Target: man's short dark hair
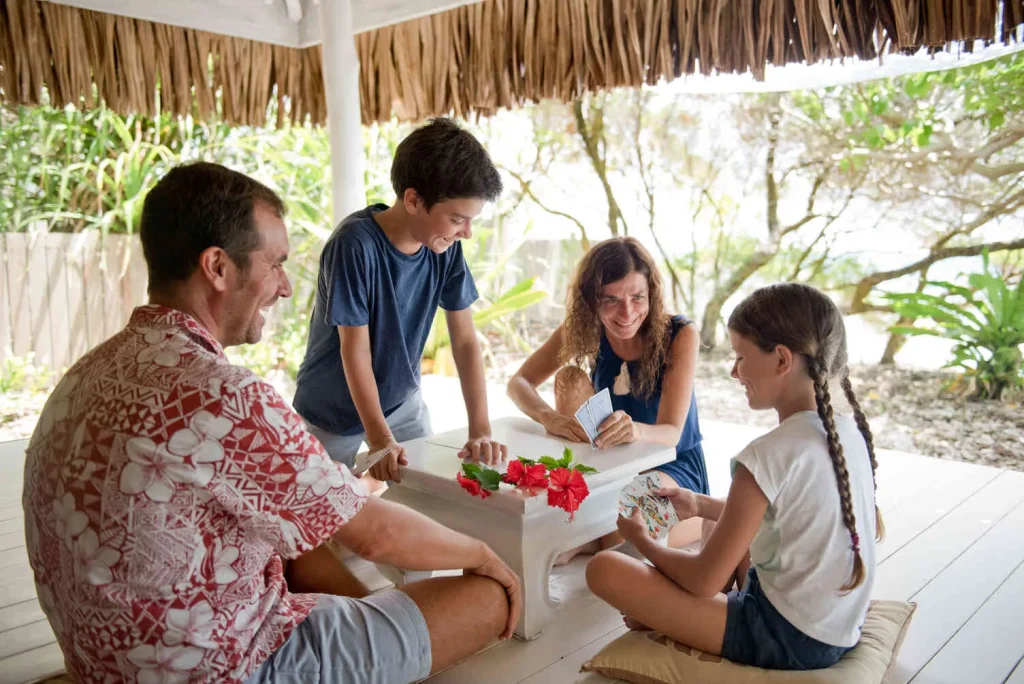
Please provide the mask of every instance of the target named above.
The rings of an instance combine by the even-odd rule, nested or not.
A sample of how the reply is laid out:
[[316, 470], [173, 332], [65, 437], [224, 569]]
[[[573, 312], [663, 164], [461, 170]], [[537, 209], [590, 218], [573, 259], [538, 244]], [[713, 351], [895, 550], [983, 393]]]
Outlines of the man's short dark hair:
[[428, 212], [436, 203], [449, 199], [480, 198], [489, 201], [495, 201], [502, 192], [501, 178], [485, 149], [473, 135], [448, 118], [435, 118], [425, 125], [415, 130], [398, 145], [391, 170], [391, 180], [399, 202], [408, 188], [413, 188], [424, 201]]
[[221, 247], [241, 270], [246, 271], [250, 264], [250, 253], [260, 246], [260, 236], [252, 220], [256, 201], [264, 202], [282, 217], [285, 211], [283, 203], [275, 192], [252, 178], [218, 164], [197, 162], [176, 167], [166, 174], [147, 195], [143, 207], [140, 231], [142, 246], [149, 273], [149, 292], [158, 292], [177, 282], [187, 280], [198, 266], [200, 254], [210, 247]]

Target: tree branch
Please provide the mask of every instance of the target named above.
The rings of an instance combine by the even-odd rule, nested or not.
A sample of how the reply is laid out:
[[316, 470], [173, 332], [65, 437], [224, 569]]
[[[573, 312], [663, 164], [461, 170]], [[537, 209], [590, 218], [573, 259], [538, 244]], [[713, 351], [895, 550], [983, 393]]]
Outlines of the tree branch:
[[847, 313], [852, 314], [862, 313], [869, 310], [880, 310], [865, 303], [866, 297], [874, 287], [884, 282], [912, 274], [928, 267], [935, 263], [946, 259], [958, 257], [969, 257], [981, 255], [986, 250], [991, 253], [1024, 248], [1024, 238], [1007, 242], [994, 242], [958, 247], [950, 247], [934, 250], [927, 256], [906, 266], [896, 269], [876, 273], [866, 276], [856, 284], [855, 291], [850, 304], [847, 308]]
[[541, 209], [550, 214], [564, 218], [574, 223], [580, 231], [581, 237], [581, 241], [584, 251], [589, 250], [589, 240], [587, 235], [585, 226], [575, 217], [565, 212], [554, 209], [547, 206], [536, 196], [531, 187], [532, 181], [528, 181], [518, 173], [500, 165], [497, 165], [520, 183], [522, 193]]

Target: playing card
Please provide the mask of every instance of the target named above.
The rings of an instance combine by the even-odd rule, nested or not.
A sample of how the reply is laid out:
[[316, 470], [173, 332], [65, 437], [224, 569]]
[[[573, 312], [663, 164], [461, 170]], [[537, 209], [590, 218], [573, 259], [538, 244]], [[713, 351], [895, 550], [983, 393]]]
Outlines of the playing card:
[[351, 468], [351, 472], [357, 477], [361, 476], [382, 459], [390, 453], [391, 447], [387, 447], [374, 452], [362, 452], [356, 455], [353, 467]]
[[647, 473], [639, 476], [623, 489], [619, 498], [619, 513], [625, 517], [632, 517], [634, 510], [639, 510], [647, 525], [649, 535], [654, 539], [660, 539], [666, 536], [671, 527], [679, 521], [673, 505], [667, 498], [653, 495], [651, 491], [661, 487], [659, 478], [655, 474]]
[[597, 427], [593, 422], [588, 404], [585, 402], [578, 410], [575, 415], [578, 421], [586, 433], [592, 446], [597, 435]]
[[592, 444], [597, 436], [599, 427], [613, 413], [609, 390], [605, 388], [588, 399], [575, 414], [577, 419], [586, 432]]
[[591, 408], [591, 414], [597, 429], [613, 412], [609, 389], [605, 388], [591, 397], [589, 401]]

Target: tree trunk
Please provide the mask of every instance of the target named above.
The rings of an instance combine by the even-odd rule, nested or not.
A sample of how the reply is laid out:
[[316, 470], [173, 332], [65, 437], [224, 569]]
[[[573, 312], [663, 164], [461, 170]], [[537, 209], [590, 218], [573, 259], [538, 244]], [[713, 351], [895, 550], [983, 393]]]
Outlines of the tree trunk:
[[779, 106], [779, 97], [776, 93], [768, 117], [769, 132], [768, 137], [768, 147], [765, 163], [766, 216], [768, 233], [768, 238], [765, 245], [757, 250], [733, 272], [725, 283], [717, 285], [704, 310], [700, 331], [702, 348], [711, 350], [717, 345], [717, 328], [725, 302], [759, 269], [770, 261], [778, 252], [781, 238], [778, 211], [778, 187], [774, 173], [778, 143], [778, 130], [781, 117]]
[[[905, 335], [895, 333], [891, 333], [889, 337], [884, 351], [879, 363], [881, 365], [895, 365], [894, 357], [902, 348], [905, 344], [907, 339]], [[895, 325], [900, 326], [907, 326], [912, 325], [915, 319], [901, 316]]]
[[773, 248], [757, 250], [736, 270], [724, 284], [717, 286], [706, 306], [703, 313], [700, 333], [702, 348], [707, 349], [713, 349], [717, 343], [717, 326], [720, 319], [722, 309], [728, 299], [758, 270], [773, 259], [779, 250], [776, 243]]
[[583, 104], [582, 99], [577, 99], [572, 102], [578, 134], [583, 142], [584, 150], [601, 182], [606, 198], [608, 206], [608, 223], [611, 233], [615, 237], [620, 236], [620, 225], [622, 234], [628, 235], [629, 231], [608, 178], [606, 160], [602, 155], [598, 143], [603, 140], [603, 112], [598, 105], [591, 104], [595, 111], [593, 127], [589, 127], [583, 111]]

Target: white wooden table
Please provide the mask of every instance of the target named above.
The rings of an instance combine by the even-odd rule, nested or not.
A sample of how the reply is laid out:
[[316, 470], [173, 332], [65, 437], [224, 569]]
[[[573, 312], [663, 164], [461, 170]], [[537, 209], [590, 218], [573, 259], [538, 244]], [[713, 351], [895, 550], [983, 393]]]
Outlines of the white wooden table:
[[[521, 577], [524, 594], [523, 612], [515, 634], [525, 640], [538, 637], [557, 606], [550, 598], [548, 580], [555, 557], [562, 552], [588, 542], [614, 530], [616, 526], [617, 500], [620, 490], [641, 472], [670, 461], [676, 457], [674, 448], [646, 443], [639, 443], [598, 450], [587, 444], [573, 443], [547, 435], [543, 427], [531, 420], [520, 418], [504, 418], [492, 422], [492, 437], [509, 446], [509, 459], [521, 456], [533, 459], [546, 455], [559, 459], [565, 446], [573, 449], [574, 461], [595, 467], [599, 472], [585, 476], [590, 493], [578, 510], [572, 523], [567, 522], [568, 514], [560, 509], [548, 506], [545, 494], [529, 497], [515, 491], [500, 491], [485, 499], [472, 496], [461, 487], [455, 478], [462, 466], [457, 454], [467, 440], [467, 428], [406, 442], [409, 464], [402, 472], [402, 482], [387, 489], [383, 498], [409, 506], [448, 527], [484, 541]], [[406, 580], [424, 575], [407, 573]], [[503, 472], [506, 464], [491, 466]]]

